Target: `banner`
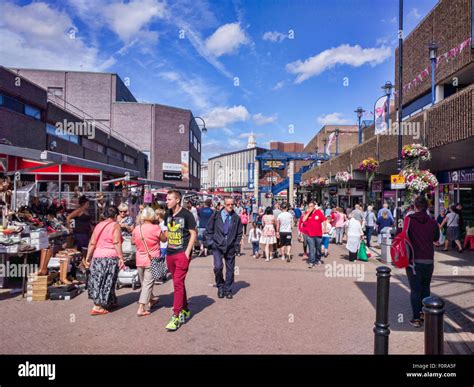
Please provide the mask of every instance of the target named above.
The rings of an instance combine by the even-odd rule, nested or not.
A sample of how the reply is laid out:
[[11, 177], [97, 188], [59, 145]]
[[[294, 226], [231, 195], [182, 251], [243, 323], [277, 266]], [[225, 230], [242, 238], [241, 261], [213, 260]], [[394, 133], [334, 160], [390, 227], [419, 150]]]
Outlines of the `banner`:
[[386, 95], [377, 100], [375, 104], [374, 111], [374, 120], [375, 130], [374, 134], [377, 135], [383, 132], [388, 129], [387, 124], [387, 119], [388, 105], [387, 107], [388, 100], [388, 96]]
[[281, 160], [267, 160], [262, 163], [262, 167], [261, 169], [265, 171], [277, 169], [275, 170], [284, 170], [286, 167], [286, 162]]
[[182, 179], [185, 180], [189, 180], [189, 151], [182, 151], [181, 154], [181, 165]]
[[329, 137], [328, 140], [325, 151], [326, 154], [330, 156], [330, 147], [333, 142], [335, 138], [335, 132], [332, 132]]
[[254, 189], [254, 172], [255, 164], [253, 163], [248, 163], [248, 183], [247, 188], [250, 189]]

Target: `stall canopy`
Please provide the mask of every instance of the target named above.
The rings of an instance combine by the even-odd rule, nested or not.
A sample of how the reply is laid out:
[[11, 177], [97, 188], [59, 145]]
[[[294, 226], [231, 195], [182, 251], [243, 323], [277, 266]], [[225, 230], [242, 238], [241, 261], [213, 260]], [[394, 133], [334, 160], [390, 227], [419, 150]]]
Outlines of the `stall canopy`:
[[138, 171], [89, 160], [49, 151], [43, 151], [0, 144], [0, 169], [6, 169], [6, 173], [11, 174], [18, 172], [32, 174], [59, 175], [57, 174], [92, 175], [99, 175], [103, 172], [113, 175], [121, 175], [139, 178], [140, 172]]

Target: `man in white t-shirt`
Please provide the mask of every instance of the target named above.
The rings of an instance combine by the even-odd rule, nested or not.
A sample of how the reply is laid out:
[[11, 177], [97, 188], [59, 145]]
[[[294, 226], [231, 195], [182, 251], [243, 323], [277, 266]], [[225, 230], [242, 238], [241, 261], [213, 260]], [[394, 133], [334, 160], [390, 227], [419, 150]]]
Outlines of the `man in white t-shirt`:
[[281, 207], [282, 212], [278, 215], [277, 220], [277, 226], [279, 234], [280, 246], [281, 250], [282, 260], [291, 261], [291, 245], [292, 233], [293, 217], [289, 211], [288, 213], [288, 208], [287, 204], [283, 204]]

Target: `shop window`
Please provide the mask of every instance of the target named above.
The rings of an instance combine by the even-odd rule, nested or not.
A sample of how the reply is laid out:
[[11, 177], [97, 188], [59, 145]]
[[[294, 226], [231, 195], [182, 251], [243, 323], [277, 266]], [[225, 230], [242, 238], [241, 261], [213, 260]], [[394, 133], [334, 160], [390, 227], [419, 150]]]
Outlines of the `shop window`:
[[98, 143], [94, 141], [92, 141], [86, 138], [83, 138], [82, 140], [82, 144], [85, 148], [102, 153], [104, 153], [105, 147], [101, 144]]
[[121, 152], [114, 150], [116, 149], [111, 148], [107, 148], [107, 155], [111, 157], [119, 160], [123, 160], [123, 156]]
[[40, 120], [41, 118], [41, 110], [28, 105], [25, 105], [25, 115], [27, 115], [36, 119]]
[[60, 138], [75, 144], [79, 144], [79, 137], [76, 135], [71, 135], [62, 133], [59, 131], [57, 131], [56, 127], [53, 125], [48, 123], [47, 125], [46, 123], [46, 130], [47, 134]]
[[135, 164], [136, 160], [136, 159], [128, 155], [124, 155], [124, 161], [130, 164]]

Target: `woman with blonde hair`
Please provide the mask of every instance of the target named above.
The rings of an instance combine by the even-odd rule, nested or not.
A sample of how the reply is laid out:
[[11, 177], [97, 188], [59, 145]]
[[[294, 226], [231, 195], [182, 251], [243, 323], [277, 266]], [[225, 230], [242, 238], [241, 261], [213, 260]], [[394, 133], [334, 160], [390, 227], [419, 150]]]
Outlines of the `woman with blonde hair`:
[[140, 222], [133, 231], [132, 236], [132, 244], [136, 244], [136, 264], [142, 287], [139, 302], [139, 308], [137, 313], [138, 317], [150, 315], [150, 311], [145, 308], [150, 309], [158, 303], [158, 299], [153, 296], [153, 289], [155, 280], [151, 268], [152, 260], [156, 259], [163, 260], [160, 251], [160, 242], [165, 242], [167, 239], [167, 232], [162, 230], [160, 226], [153, 223], [156, 219], [155, 212], [151, 207], [145, 207], [140, 214]]

